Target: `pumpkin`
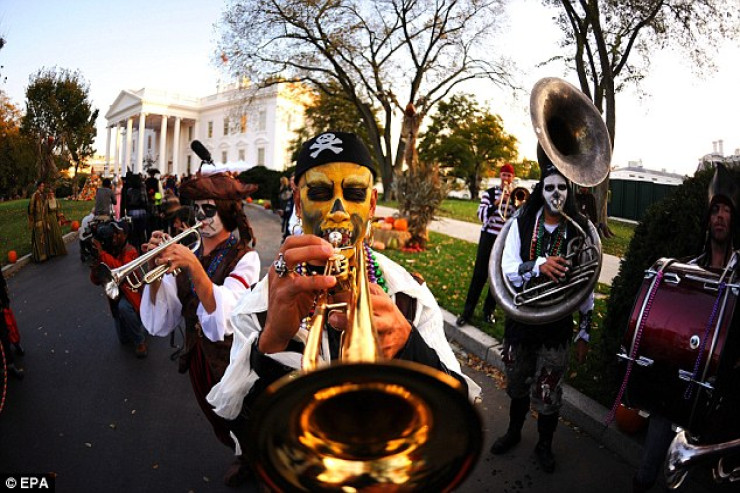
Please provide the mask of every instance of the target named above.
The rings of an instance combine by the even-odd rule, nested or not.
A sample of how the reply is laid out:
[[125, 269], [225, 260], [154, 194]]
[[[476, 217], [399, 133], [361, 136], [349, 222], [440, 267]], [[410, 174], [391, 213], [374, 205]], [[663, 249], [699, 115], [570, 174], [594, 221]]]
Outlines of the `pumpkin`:
[[407, 220], [403, 218], [398, 218], [400, 219], [396, 219], [393, 225], [393, 229], [399, 231], [407, 231], [408, 229], [408, 222]]
[[393, 225], [395, 221], [395, 217], [394, 219], [392, 216], [388, 216], [384, 218], [384, 221], [389, 224]]
[[265, 201], [263, 205], [264, 209], [269, 210], [271, 209], [271, 203], [269, 201]]
[[399, 247], [399, 242], [397, 238], [393, 237], [392, 237], [388, 240], [387, 245], [386, 245], [388, 249], [398, 249]]
[[8, 254], [8, 261], [11, 263], [15, 263], [17, 260], [17, 252], [14, 250], [9, 250], [7, 256]]
[[383, 242], [377, 240], [373, 242], [372, 247], [375, 251], [376, 250], [380, 251], [385, 250], [386, 246]]
[[617, 409], [615, 416], [615, 420], [619, 429], [625, 433], [630, 435], [635, 434], [642, 430], [645, 426], [647, 422], [647, 419], [640, 415], [638, 409], [634, 408], [630, 408], [621, 404]]
[[251, 204], [253, 201], [252, 197], [247, 197], [246, 199], [247, 203]]
[[77, 221], [72, 221], [71, 224], [71, 231], [75, 232], [79, 230], [79, 222]]

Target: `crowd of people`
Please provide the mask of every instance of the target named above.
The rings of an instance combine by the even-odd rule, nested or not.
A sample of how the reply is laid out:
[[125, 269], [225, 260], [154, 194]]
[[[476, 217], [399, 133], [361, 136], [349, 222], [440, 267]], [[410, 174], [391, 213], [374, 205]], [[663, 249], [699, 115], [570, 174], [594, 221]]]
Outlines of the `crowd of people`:
[[[317, 292], [330, 304], [347, 299], [339, 274], [324, 269], [341, 251], [361, 252], [367, 263], [372, 315], [382, 356], [426, 365], [453, 378], [471, 402], [479, 401], [481, 388], [463, 373], [445, 336], [441, 310], [425, 282], [364, 243], [377, 203], [375, 167], [364, 143], [352, 133], [322, 133], [303, 144], [292, 176], [281, 177], [277, 210], [281, 217], [281, 247], [267, 275], [260, 280], [260, 257], [254, 249], [255, 236], [241, 202], [256, 189], [227, 173], [199, 174], [179, 180], [172, 176], [159, 179], [157, 170], [150, 170], [147, 178], [130, 172], [121, 180], [102, 179], [95, 193], [95, 205], [80, 226], [80, 250], [83, 260], [91, 258], [91, 282], [105, 286], [107, 270], [133, 263], [144, 253], [158, 251], [144, 266], [149, 270], [164, 266], [163, 274], [137, 291], [123, 283], [108, 300], [116, 336], [122, 344], [132, 344], [138, 358], [147, 357], [147, 336], [167, 337], [180, 326], [185, 332], [184, 348], [179, 357], [179, 371], [189, 375], [195, 399], [220, 442], [234, 451], [235, 461], [226, 469], [225, 483], [235, 487], [252, 475], [249, 434], [256, 401], [272, 383], [301, 367], [301, 356], [310, 338], [308, 332], [317, 308]], [[578, 234], [594, 235], [592, 196], [582, 187], [578, 191], [538, 145], [541, 178], [521, 207], [511, 198], [514, 169], [509, 163], [499, 168], [500, 183], [483, 194], [477, 214], [483, 223], [474, 270], [458, 327], [470, 321], [491, 269], [499, 269], [517, 290], [537, 279], [563, 283], [573, 263], [566, 256], [567, 241]], [[529, 323], [506, 314], [503, 353], [509, 400], [508, 430], [494, 441], [489, 453], [504, 454], [519, 444], [528, 413], [535, 411], [539, 436], [533, 452], [541, 470], [551, 474], [557, 467], [552, 443], [558, 423], [570, 352], [574, 349], [579, 363], [585, 360], [591, 331], [594, 295], [591, 289], [577, 308], [578, 320], [570, 312], [544, 324]], [[63, 216], [60, 205], [40, 181], [29, 205], [34, 262], [67, 252], [56, 239]], [[717, 193], [710, 200], [710, 242], [696, 262], [716, 269], [725, 266], [734, 250], [726, 242], [738, 199]], [[655, 482], [658, 459], [664, 457], [672, 424], [656, 413], [651, 422], [645, 459], [634, 479], [635, 491], [647, 491]], [[333, 310], [327, 316], [318, 346], [320, 360], [327, 362], [340, 358], [342, 341], [338, 334], [348, 325], [347, 316]], [[199, 221], [200, 245], [194, 249], [180, 243], [167, 243], [168, 239]], [[509, 225], [500, 265], [490, 265], [492, 248], [504, 225]], [[486, 322], [493, 323], [496, 303], [489, 287], [483, 309]], [[356, 266], [349, 254], [345, 261]]]

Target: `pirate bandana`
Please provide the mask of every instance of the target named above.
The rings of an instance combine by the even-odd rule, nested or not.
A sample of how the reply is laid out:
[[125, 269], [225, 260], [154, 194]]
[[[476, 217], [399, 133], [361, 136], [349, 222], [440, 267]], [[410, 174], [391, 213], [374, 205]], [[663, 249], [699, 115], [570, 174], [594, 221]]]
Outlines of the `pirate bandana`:
[[361, 140], [354, 134], [345, 132], [325, 132], [307, 141], [302, 147], [298, 157], [295, 172], [295, 181], [299, 182], [302, 175], [310, 169], [324, 164], [340, 162], [351, 163], [368, 168], [374, 177], [376, 173], [368, 150]]
[[224, 226], [218, 214], [216, 205], [214, 200], [196, 200], [194, 206], [197, 221], [204, 223], [200, 229], [200, 234], [206, 238], [214, 237], [221, 233], [224, 229]]
[[358, 244], [364, 238], [369, 220], [374, 212], [377, 196], [373, 186], [373, 177], [371, 171], [365, 166], [351, 162], [333, 162], [313, 167], [305, 171], [298, 183], [300, 199], [297, 203], [297, 211], [301, 216], [304, 232], [329, 240], [329, 234], [336, 231], [342, 234], [341, 246], [349, 246]]

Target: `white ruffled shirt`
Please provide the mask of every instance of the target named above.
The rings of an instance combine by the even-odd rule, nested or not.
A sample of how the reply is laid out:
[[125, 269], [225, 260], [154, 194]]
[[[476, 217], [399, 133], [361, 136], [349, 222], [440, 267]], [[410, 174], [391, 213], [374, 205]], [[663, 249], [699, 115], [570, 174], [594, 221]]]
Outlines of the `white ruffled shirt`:
[[[232, 325], [236, 328], [231, 350], [231, 360], [221, 381], [212, 388], [207, 398], [217, 414], [229, 420], [235, 419], [241, 411], [243, 400], [259, 377], [250, 365], [250, 357], [253, 345], [262, 329], [256, 315], [268, 310], [268, 276], [265, 276], [249, 293], [240, 300], [232, 315]], [[385, 279], [389, 294], [394, 300], [396, 293], [402, 292], [418, 300], [415, 317], [412, 323], [428, 346], [434, 350], [447, 369], [464, 377], [468, 387], [469, 398], [474, 402], [480, 397], [481, 388], [472, 380], [463, 374], [460, 366], [444, 334], [442, 313], [432, 293], [425, 284], [421, 285], [403, 268], [383, 255], [376, 252], [376, 259]], [[301, 364], [301, 354], [289, 351], [265, 355], [290, 368], [299, 369]], [[322, 346], [322, 355], [329, 355], [328, 338], [324, 332]], [[307, 330], [301, 328], [294, 338], [305, 344]]]
[[[261, 266], [259, 256], [256, 251], [250, 251], [241, 258], [222, 285], [213, 285], [216, 308], [212, 313], [208, 313], [200, 302], [197, 308], [197, 314], [204, 335], [211, 341], [221, 341], [235, 332], [229, 316], [241, 297], [247, 293], [252, 285], [258, 280]], [[143, 292], [140, 313], [143, 325], [152, 336], [167, 336], [183, 322], [182, 305], [177, 295], [177, 286], [175, 276], [169, 274], [164, 276], [156, 295], [155, 302], [151, 304], [150, 286], [146, 285]], [[231, 274], [238, 276], [246, 282], [247, 286]]]

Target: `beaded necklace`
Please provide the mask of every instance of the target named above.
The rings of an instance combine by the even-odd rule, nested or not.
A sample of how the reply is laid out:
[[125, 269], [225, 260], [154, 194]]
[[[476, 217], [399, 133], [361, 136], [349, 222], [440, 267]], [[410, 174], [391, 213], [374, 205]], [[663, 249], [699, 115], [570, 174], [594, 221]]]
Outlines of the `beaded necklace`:
[[537, 218], [537, 222], [533, 231], [530, 249], [530, 258], [535, 259], [541, 256], [554, 255], [561, 255], [561, 249], [565, 232], [565, 225], [561, 222], [553, 233], [556, 234], [555, 242], [551, 246], [548, 251], [543, 247], [543, 243], [545, 234], [545, 222], [543, 219], [544, 213]]
[[[215, 256], [210, 262], [206, 271], [209, 279], [211, 279], [228, 251], [237, 243], [237, 241], [234, 235], [230, 234], [223, 246], [224, 247], [219, 248]], [[202, 245], [195, 254], [198, 259], [201, 260], [203, 256], [202, 249]], [[191, 278], [191, 290], [194, 295], [195, 291], [193, 280]]]

